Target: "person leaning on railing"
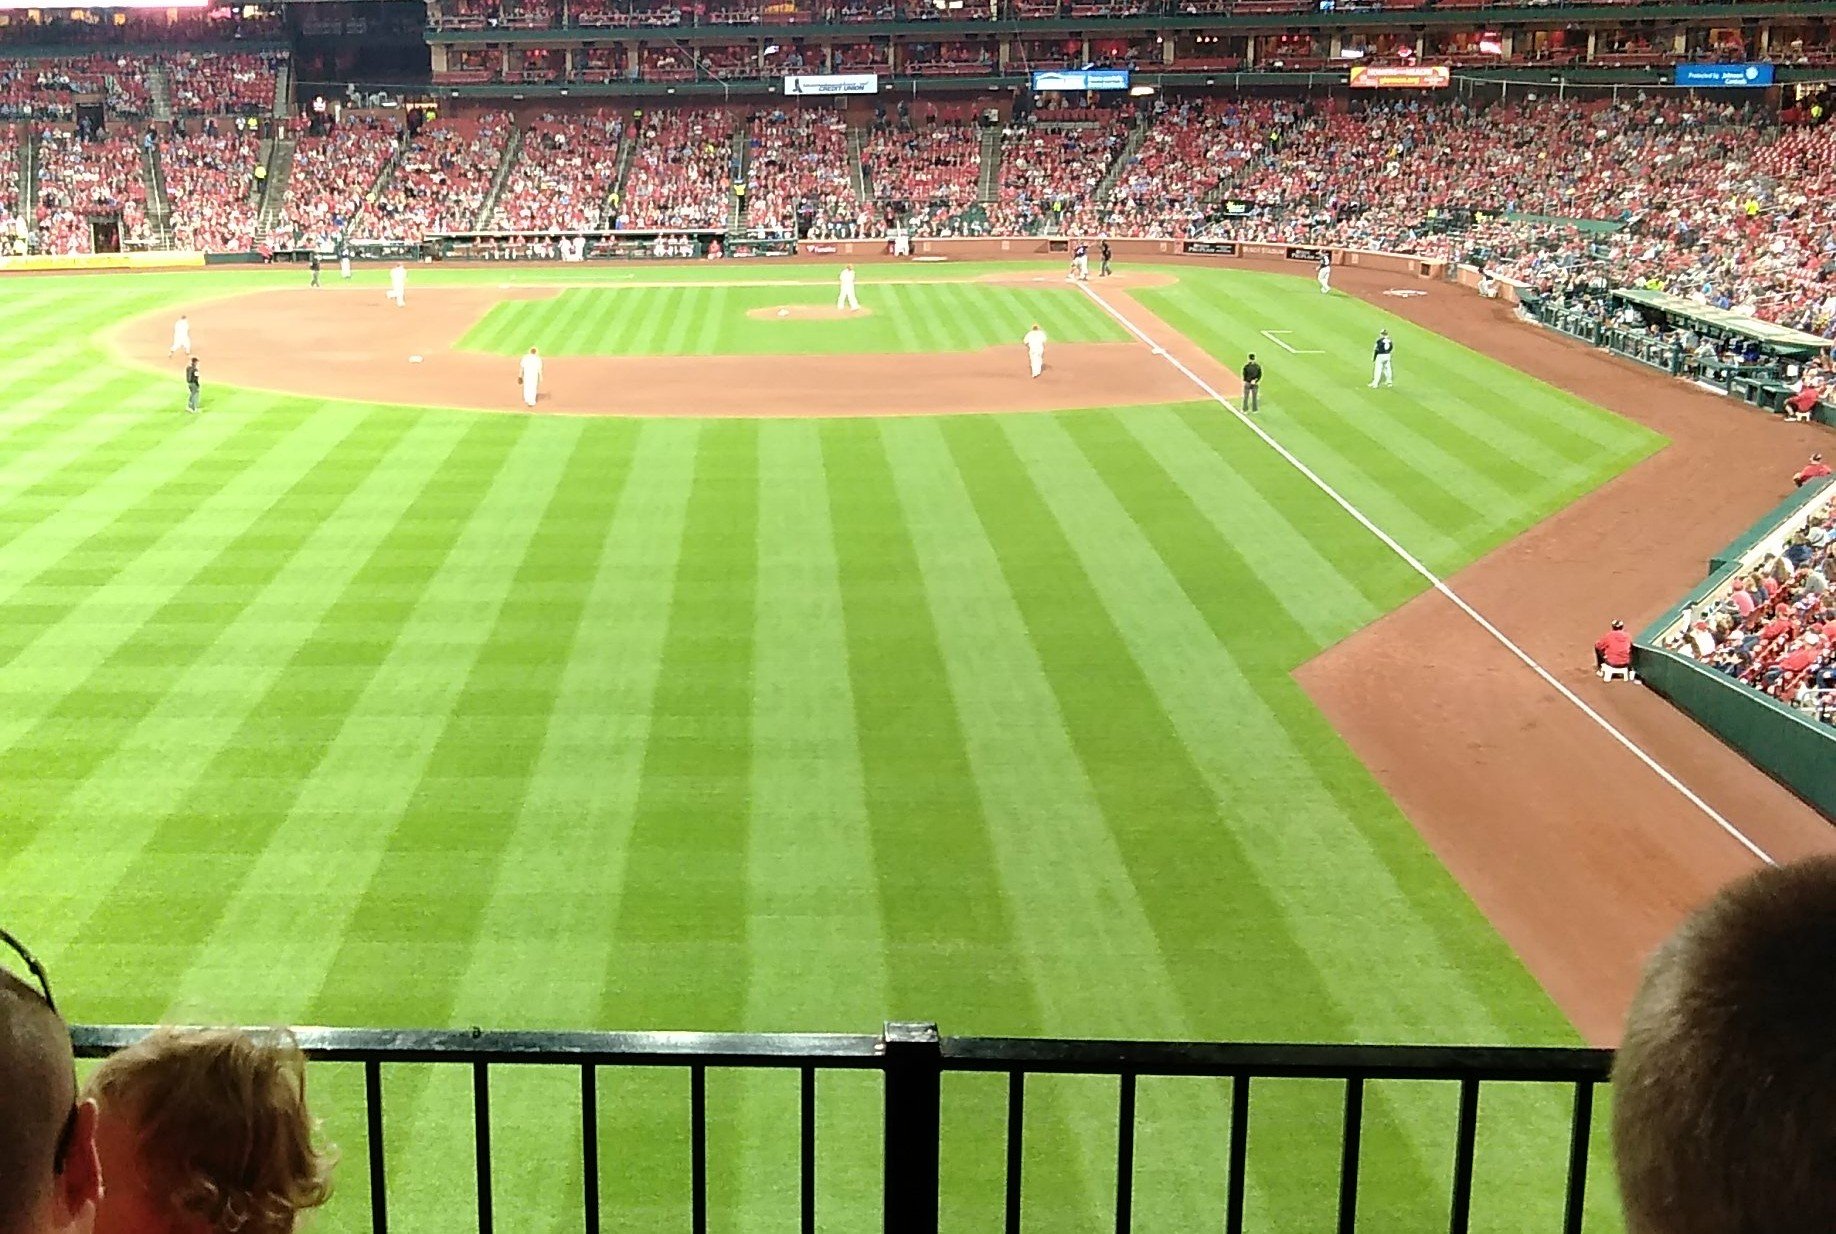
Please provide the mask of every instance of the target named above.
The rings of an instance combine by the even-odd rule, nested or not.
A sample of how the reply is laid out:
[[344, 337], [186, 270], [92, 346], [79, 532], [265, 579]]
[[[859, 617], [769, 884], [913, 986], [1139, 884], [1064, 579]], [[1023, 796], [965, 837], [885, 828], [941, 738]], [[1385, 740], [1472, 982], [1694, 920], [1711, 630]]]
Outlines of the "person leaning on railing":
[[106, 1184], [94, 1234], [291, 1234], [302, 1216], [328, 1199], [334, 1154], [317, 1144], [317, 1126], [306, 1105], [305, 1058], [286, 1030], [162, 1029], [106, 1059], [91, 1076], [84, 1093], [98, 1108], [96, 1140]]

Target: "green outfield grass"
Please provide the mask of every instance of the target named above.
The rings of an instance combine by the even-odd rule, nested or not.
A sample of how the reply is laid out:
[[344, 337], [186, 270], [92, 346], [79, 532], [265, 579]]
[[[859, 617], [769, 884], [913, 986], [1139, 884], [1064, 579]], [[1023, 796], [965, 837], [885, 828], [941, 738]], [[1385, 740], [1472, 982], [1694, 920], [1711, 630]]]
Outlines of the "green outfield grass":
[[[639, 421], [480, 415], [207, 389], [205, 416], [183, 417], [176, 381], [123, 367], [89, 339], [117, 319], [287, 277], [239, 273], [8, 281], [0, 396], [0, 915], [47, 960], [68, 1009], [81, 1020], [874, 1031], [885, 1018], [934, 1018], [950, 1033], [1435, 1042], [1569, 1043], [1568, 1026], [1289, 676], [1296, 666], [1421, 590], [1421, 580], [1232, 418], [1208, 402], [1042, 416], [846, 421]], [[1356, 302], [1283, 277], [1184, 269], [1146, 302], [1229, 364], [1255, 349], [1269, 365], [1262, 422], [1433, 566], [1452, 570], [1656, 448], [1651, 434]], [[795, 1080], [715, 1074], [710, 1081], [716, 1229], [784, 1230], [795, 1215]], [[469, 1079], [403, 1067], [388, 1076], [395, 1230], [441, 1232], [470, 1222]], [[1251, 1132], [1250, 1229], [1300, 1233], [1332, 1228], [1340, 1093], [1298, 1082], [1258, 1086]], [[685, 1080], [642, 1074], [603, 1080], [604, 1193], [621, 1229], [683, 1229], [687, 1178]], [[499, 1229], [574, 1230], [579, 1171], [573, 1076], [502, 1076], [495, 1094]], [[1029, 1230], [1109, 1228], [1114, 1091], [1067, 1078], [1028, 1088]], [[1223, 1195], [1225, 1096], [1209, 1083], [1143, 1083], [1137, 1230], [1215, 1229]], [[1373, 1230], [1444, 1228], [1456, 1094], [1377, 1087], [1370, 1093], [1361, 1202]], [[1482, 1111], [1477, 1230], [1553, 1229], [1566, 1149], [1566, 1105], [1557, 1095], [1497, 1091]], [[1007, 306], [1052, 304], [1092, 337], [1107, 337], [1075, 292], [861, 285], [871, 328], [898, 340], [1008, 341]], [[819, 1199], [827, 1230], [865, 1230], [878, 1217], [872, 1092], [845, 1076], [824, 1085]], [[948, 1228], [998, 1228], [1003, 1093], [997, 1080], [947, 1087]], [[356, 1076], [327, 1068], [314, 1092], [352, 1168], [365, 1158]], [[689, 301], [632, 289], [574, 293], [613, 313], [671, 314]], [[1367, 391], [1369, 339], [1386, 322], [1398, 338], [1396, 390]], [[363, 1171], [347, 1167], [325, 1230], [364, 1228]], [[738, 349], [792, 336], [738, 315], [715, 339]], [[824, 298], [834, 271], [772, 266]], [[503, 280], [496, 271], [427, 273], [423, 282]], [[1612, 1228], [1603, 1178], [1591, 1230]]]
[[1127, 335], [1100, 307], [1063, 282], [1032, 288], [968, 282], [877, 282], [865, 271], [856, 291], [863, 311], [839, 321], [749, 316], [787, 306], [834, 307], [835, 282], [783, 286], [568, 288], [545, 300], [507, 300], [492, 308], [460, 341], [460, 348], [514, 356], [534, 346], [551, 355], [666, 355], [954, 352], [1017, 344], [1033, 323], [1041, 324], [1051, 339], [1064, 343], [1123, 341]]

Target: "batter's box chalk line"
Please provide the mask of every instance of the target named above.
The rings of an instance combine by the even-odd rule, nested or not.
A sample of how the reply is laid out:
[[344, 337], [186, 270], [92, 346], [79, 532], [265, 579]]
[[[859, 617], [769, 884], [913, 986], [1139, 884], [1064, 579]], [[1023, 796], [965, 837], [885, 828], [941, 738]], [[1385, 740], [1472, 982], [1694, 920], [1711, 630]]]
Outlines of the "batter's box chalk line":
[[1297, 349], [1280, 336], [1294, 334], [1294, 330], [1261, 330], [1261, 334], [1272, 342], [1293, 354], [1300, 355], [1319, 355], [1325, 353], [1319, 350]]
[[1080, 283], [1076, 286], [1133, 336], [1141, 340], [1226, 411], [1396, 555], [1503, 648], [1756, 858], [1768, 865], [1778, 864], [1769, 854], [1564, 683], [1489, 620], [1412, 553], [1271, 434], [1175, 356], [1166, 353], [1156, 341], [1088, 284]]

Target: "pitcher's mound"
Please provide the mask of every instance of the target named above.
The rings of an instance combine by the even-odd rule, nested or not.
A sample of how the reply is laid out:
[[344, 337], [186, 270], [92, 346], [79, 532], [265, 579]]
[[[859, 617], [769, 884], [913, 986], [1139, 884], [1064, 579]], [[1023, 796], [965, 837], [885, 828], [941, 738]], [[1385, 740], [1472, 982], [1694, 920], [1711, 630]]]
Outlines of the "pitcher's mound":
[[873, 310], [865, 307], [853, 310], [840, 309], [828, 306], [812, 305], [786, 305], [757, 308], [746, 311], [748, 317], [766, 320], [835, 320], [860, 317], [872, 315]]

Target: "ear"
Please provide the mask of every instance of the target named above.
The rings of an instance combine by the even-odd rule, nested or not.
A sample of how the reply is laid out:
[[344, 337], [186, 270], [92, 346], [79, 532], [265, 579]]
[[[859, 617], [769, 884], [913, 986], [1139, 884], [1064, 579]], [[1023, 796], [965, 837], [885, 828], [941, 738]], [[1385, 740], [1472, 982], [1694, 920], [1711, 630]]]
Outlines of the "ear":
[[52, 1204], [54, 1229], [87, 1233], [93, 1226], [97, 1207], [103, 1189], [96, 1140], [98, 1108], [93, 1098], [79, 1102], [63, 1171], [56, 1177]]

